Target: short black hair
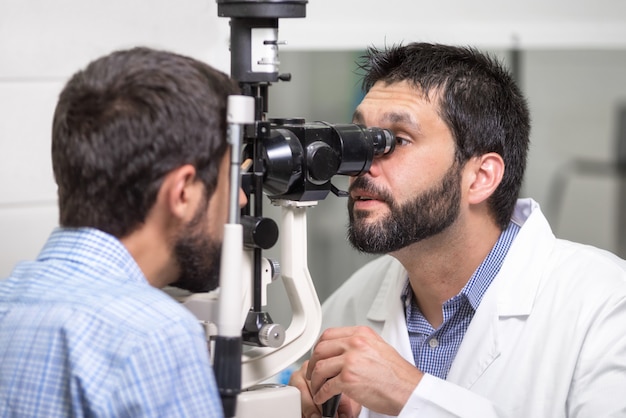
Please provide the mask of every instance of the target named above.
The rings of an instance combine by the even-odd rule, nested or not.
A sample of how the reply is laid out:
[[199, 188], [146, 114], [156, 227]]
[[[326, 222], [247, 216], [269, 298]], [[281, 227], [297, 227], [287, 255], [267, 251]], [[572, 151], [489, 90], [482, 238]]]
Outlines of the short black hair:
[[61, 226], [69, 227], [93, 227], [118, 237], [126, 236], [144, 222], [149, 209], [153, 206], [163, 178], [169, 172], [185, 164], [193, 164], [210, 197], [216, 186], [219, 163], [228, 148], [226, 137], [226, 112], [227, 96], [238, 92], [237, 84], [225, 74], [195, 59], [170, 52], [139, 47], [115, 52], [94, 61], [71, 77], [61, 93], [55, 110], [52, 131], [52, 160], [55, 179], [57, 183]]

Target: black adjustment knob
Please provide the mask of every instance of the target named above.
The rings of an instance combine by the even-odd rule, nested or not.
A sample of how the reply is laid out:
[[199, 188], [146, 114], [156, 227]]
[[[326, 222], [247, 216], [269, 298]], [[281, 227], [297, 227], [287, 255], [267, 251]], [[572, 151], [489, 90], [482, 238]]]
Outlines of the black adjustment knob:
[[321, 141], [316, 141], [307, 146], [307, 164], [309, 179], [313, 181], [324, 182], [328, 181], [336, 174], [340, 164], [341, 163], [339, 154], [331, 147], [327, 144]]
[[279, 233], [277, 225], [275, 221], [269, 218], [262, 218], [250, 216], [242, 216], [241, 221], [244, 231], [244, 244], [248, 247], [265, 249], [269, 249], [277, 242]]

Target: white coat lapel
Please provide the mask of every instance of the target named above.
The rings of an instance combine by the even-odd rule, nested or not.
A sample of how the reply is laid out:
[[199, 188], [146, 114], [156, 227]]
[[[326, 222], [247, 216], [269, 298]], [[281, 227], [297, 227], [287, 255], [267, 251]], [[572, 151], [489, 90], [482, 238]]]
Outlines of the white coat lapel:
[[379, 332], [382, 338], [395, 348], [401, 356], [414, 365], [415, 365], [406, 325], [404, 308], [401, 299], [401, 294], [407, 279], [407, 272], [396, 259], [390, 266], [385, 279], [381, 285], [379, 292], [367, 316], [370, 321], [382, 322], [382, 328]]
[[475, 314], [466, 333], [446, 379], [463, 387], [470, 388], [500, 354], [500, 348], [498, 342], [498, 332], [497, 293], [494, 288], [495, 280], [485, 294], [478, 309]]
[[383, 339], [393, 345], [401, 356], [412, 364], [415, 365], [414, 359], [411, 347], [405, 320], [404, 310], [400, 301], [398, 303], [394, 304], [390, 310], [388, 320], [385, 321], [381, 335]]
[[525, 317], [530, 314], [541, 278], [541, 272], [555, 243], [555, 238], [550, 229], [537, 204], [530, 200], [520, 202], [513, 216], [513, 221], [523, 226], [511, 247], [505, 261], [496, 277], [485, 294], [472, 320], [453, 363], [447, 379], [466, 388], [471, 388], [487, 369], [499, 356], [501, 348], [498, 339], [503, 337], [503, 332], [499, 329], [502, 320], [512, 316]]

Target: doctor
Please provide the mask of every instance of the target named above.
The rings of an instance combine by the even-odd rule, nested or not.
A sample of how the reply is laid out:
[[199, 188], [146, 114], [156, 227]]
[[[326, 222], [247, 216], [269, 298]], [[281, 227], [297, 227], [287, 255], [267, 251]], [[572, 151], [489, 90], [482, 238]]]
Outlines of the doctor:
[[555, 238], [536, 201], [518, 198], [526, 164], [530, 125], [526, 101], [506, 70], [492, 58], [473, 49], [420, 43], [369, 51], [363, 64], [366, 96], [355, 111], [354, 122], [391, 129], [399, 141], [393, 154], [376, 159], [367, 173], [351, 180], [348, 239], [358, 251], [385, 255], [356, 272], [324, 305], [325, 329], [308, 360], [289, 382], [301, 390], [304, 417], [320, 416], [320, 404], [342, 392], [338, 415], [352, 417], [593, 417], [626, 416], [626, 263], [608, 252]]

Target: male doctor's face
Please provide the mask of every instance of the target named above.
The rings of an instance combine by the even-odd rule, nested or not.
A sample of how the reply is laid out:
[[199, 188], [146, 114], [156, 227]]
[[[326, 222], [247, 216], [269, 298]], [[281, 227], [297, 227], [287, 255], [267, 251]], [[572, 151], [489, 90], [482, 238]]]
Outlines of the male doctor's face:
[[378, 82], [370, 90], [355, 112], [354, 121], [369, 126], [376, 126], [392, 130], [397, 138], [396, 149], [389, 155], [375, 159], [368, 173], [352, 179], [348, 204], [349, 217], [348, 238], [352, 245], [359, 251], [370, 253], [388, 253], [393, 252], [442, 232], [456, 220], [460, 211], [462, 167], [454, 160], [455, 143], [450, 131], [437, 112], [435, 98], [425, 98], [421, 92], [404, 81], [390, 84]]

